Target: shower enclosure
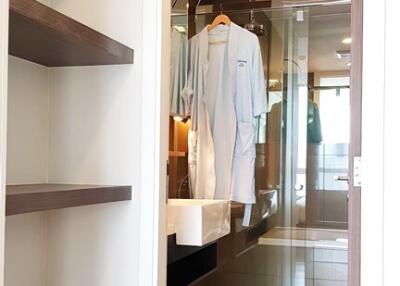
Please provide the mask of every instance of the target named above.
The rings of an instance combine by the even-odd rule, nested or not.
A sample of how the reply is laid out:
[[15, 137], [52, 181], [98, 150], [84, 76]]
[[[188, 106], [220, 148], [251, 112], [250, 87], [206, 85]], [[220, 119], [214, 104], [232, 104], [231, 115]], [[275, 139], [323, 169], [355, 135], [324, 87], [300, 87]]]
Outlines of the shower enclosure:
[[[322, 31], [315, 28], [322, 22], [328, 25], [336, 17], [346, 17], [340, 33], [345, 34], [345, 29], [350, 29], [348, 5], [341, 5], [324, 8], [318, 7], [295, 7], [277, 8], [253, 6], [230, 9], [228, 4], [223, 11], [237, 25], [249, 28], [258, 36], [262, 53], [268, 98], [268, 112], [255, 119], [257, 131], [256, 184], [257, 203], [252, 212], [251, 226], [256, 226], [262, 221], [267, 221], [268, 227], [253, 245], [237, 254], [235, 258], [221, 263], [214, 272], [203, 277], [191, 285], [285, 286], [332, 285], [346, 285], [347, 273], [347, 182], [340, 181], [347, 172], [348, 141], [326, 141], [332, 128], [332, 107], [346, 119], [349, 113], [346, 106], [349, 96], [347, 66], [339, 73], [320, 71], [322, 63], [310, 65], [316, 44]], [[172, 25], [178, 25], [186, 32], [189, 38], [209, 24], [220, 11], [220, 5], [201, 5], [190, 8], [187, 16], [186, 1], [177, 1], [173, 8]], [[234, 222], [236, 231], [242, 231], [241, 218], [237, 217]], [[340, 130], [345, 134], [348, 123], [344, 118]], [[323, 211], [338, 208], [340, 213]]]

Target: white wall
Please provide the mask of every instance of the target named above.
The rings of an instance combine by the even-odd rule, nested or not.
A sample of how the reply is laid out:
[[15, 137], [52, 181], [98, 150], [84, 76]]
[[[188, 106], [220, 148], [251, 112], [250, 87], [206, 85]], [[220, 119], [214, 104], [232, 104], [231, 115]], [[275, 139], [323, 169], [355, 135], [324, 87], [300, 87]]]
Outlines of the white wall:
[[399, 270], [398, 265], [400, 250], [399, 238], [400, 232], [398, 227], [399, 223], [399, 204], [400, 200], [399, 183], [400, 139], [400, 130], [399, 126], [400, 118], [399, 110], [400, 106], [399, 85], [399, 77], [400, 57], [399, 59], [400, 43], [399, 34], [400, 20], [398, 12], [400, 11], [400, 3], [396, 0], [386, 0], [386, 24], [385, 57], [385, 115], [384, 120], [385, 124], [384, 151], [384, 239], [383, 260], [384, 270], [384, 285], [387, 286], [397, 284], [399, 279]]
[[[137, 285], [139, 241], [139, 208], [138, 193], [140, 185], [140, 158], [141, 106], [140, 61], [135, 61], [135, 65], [122, 66], [60, 68], [50, 69], [50, 139], [49, 182], [60, 182], [116, 184], [133, 185], [133, 201], [96, 206], [66, 209], [49, 213], [48, 229], [48, 285], [56, 286], [103, 285]], [[140, 53], [140, 1], [118, 0], [120, 1], [95, 0], [75, 2], [77, 1], [51, 1], [52, 7], [121, 42], [135, 48], [136, 55]]]
[[140, 96], [135, 89], [135, 69], [131, 66], [115, 66], [109, 67], [71, 68], [52, 69], [50, 73], [50, 141], [49, 182], [57, 182], [133, 185], [133, 201], [98, 206], [67, 209], [49, 213], [48, 238], [49, 279], [48, 285], [131, 285], [137, 269], [139, 207], [136, 194], [139, 190], [140, 170], [140, 133], [141, 127]]
[[48, 81], [49, 73], [46, 67], [30, 62], [10, 56], [9, 60], [8, 119], [7, 150], [7, 184], [36, 183], [40, 183], [47, 182], [48, 158], [49, 124], [48, 120], [49, 116], [48, 111], [49, 106]]
[[141, 102], [141, 96], [136, 92], [135, 69], [131, 64], [124, 66], [116, 66], [61, 68], [50, 69], [50, 141], [49, 181], [54, 182], [86, 183], [131, 185], [138, 186], [140, 172], [139, 167], [140, 156]]
[[[96, 145], [91, 153], [85, 156], [88, 162], [97, 163], [96, 153], [110, 154], [110, 141], [119, 139], [127, 141], [118, 142], [122, 150], [127, 148], [132, 152], [126, 153], [123, 159], [120, 155], [124, 152], [118, 152], [108, 157], [105, 162], [134, 162], [131, 170], [128, 165], [128, 175], [121, 169], [110, 171], [104, 162], [91, 171], [87, 169], [80, 173], [73, 169], [74, 163], [83, 160], [74, 155], [70, 147], [60, 143], [63, 134], [51, 136], [50, 180], [103, 181], [108, 182], [132, 180], [134, 187], [140, 186], [140, 192], [135, 189], [133, 202], [110, 211], [111, 206], [96, 209], [84, 208], [78, 211], [68, 210], [52, 215], [49, 221], [49, 236], [50, 254], [65, 245], [79, 245], [82, 241], [90, 243], [93, 234], [105, 234], [106, 227], [111, 227], [107, 222], [114, 223], [112, 236], [104, 236], [95, 240], [94, 247], [90, 247], [90, 253], [95, 253], [108, 259], [96, 260], [96, 256], [91, 256], [78, 265], [73, 263], [79, 247], [66, 255], [63, 261], [57, 260], [57, 256], [49, 256], [49, 265], [55, 270], [50, 272], [49, 285], [68, 285], [104, 285], [109, 282], [113, 285], [166, 285], [166, 161], [168, 157], [168, 107], [170, 12], [170, 2], [161, 0], [145, 1], [128, 1], [88, 0], [83, 2], [54, 0], [49, 0], [52, 7], [122, 42], [135, 48], [135, 63], [132, 71], [120, 70], [115, 77], [108, 75], [109, 68], [99, 69], [94, 75], [87, 69], [61, 69], [51, 73], [51, 95], [62, 95], [50, 102], [51, 110], [58, 110], [62, 103], [74, 98], [79, 99], [77, 88], [89, 92], [84, 96], [82, 113], [77, 114], [77, 118], [87, 118], [83, 111], [87, 108], [96, 111], [102, 111], [105, 105], [114, 104], [109, 115], [120, 113], [118, 118], [103, 118], [101, 130], [89, 130], [92, 125], [78, 127], [74, 132], [82, 136], [86, 132], [98, 135], [102, 140], [100, 146]], [[122, 134], [117, 130], [111, 130], [111, 123], [117, 121], [123, 124], [123, 120], [134, 120], [135, 134]], [[64, 125], [77, 127], [78, 120], [51, 114], [52, 121], [57, 122], [51, 128], [51, 132]], [[119, 90], [120, 94], [113, 99], [93, 86], [95, 79], [109, 83], [113, 92]], [[62, 158], [56, 156], [57, 150], [73, 155], [66, 166], [60, 164]], [[87, 99], [96, 94], [102, 97], [95, 106]], [[67, 90], [64, 81], [73, 77], [77, 80], [69, 86], [72, 90]], [[80, 148], [88, 149], [91, 145], [89, 140], [85, 140]], [[60, 229], [68, 230], [65, 237], [59, 237]], [[132, 108], [127, 115], [125, 104], [129, 104]], [[82, 144], [76, 137], [70, 144]], [[117, 139], [110, 138], [106, 139], [107, 135], [116, 135]], [[106, 225], [99, 223], [99, 216]], [[117, 276], [109, 271], [116, 270]], [[132, 74], [132, 83], [128, 80]], [[115, 249], [110, 253], [109, 248]]]
[[[47, 182], [48, 175], [49, 109], [49, 70], [43, 66], [10, 56], [9, 60], [8, 81], [8, 111], [7, 144], [7, 184], [40, 183]], [[39, 286], [45, 285], [46, 279], [47, 255], [45, 250], [47, 238], [46, 232], [47, 228], [46, 213], [31, 214], [6, 217], [5, 258], [5, 285], [10, 286], [26, 285]], [[26, 274], [21, 276], [20, 269], [26, 269]]]
[[135, 203], [120, 202], [101, 206], [93, 206], [65, 209], [49, 213], [48, 228], [48, 286], [83, 286], [87, 285], [106, 286], [121, 285], [125, 286], [138, 285], [137, 281], [138, 243], [138, 236]]
[[398, 221], [400, 196], [398, 179], [400, 151], [400, 145], [399, 124], [400, 120], [399, 75], [398, 68], [400, 64], [398, 53], [400, 49], [400, 40], [398, 36], [398, 27], [400, 27], [400, 19], [398, 15], [400, 4], [397, 0], [376, 1], [372, 0], [364, 0], [364, 19], [363, 68], [363, 131], [362, 138], [363, 176], [362, 199], [361, 286], [374, 286], [378, 285], [389, 286], [398, 284], [398, 259], [400, 251]]
[[[60, 12], [98, 31], [100, 31], [104, 34], [117, 40], [124, 44], [135, 48], [135, 51], [140, 54], [140, 49], [142, 22], [141, 0], [87, 0], [78, 2], [73, 0], [43, 0], [49, 3], [51, 7]], [[135, 65], [136, 70], [139, 66]]]
[[41, 3], [49, 6], [50, 5], [50, 1], [52, 0], [36, 0]]
[[[47, 225], [46, 223], [47, 213], [43, 212], [42, 213], [28, 214], [11, 216], [6, 218], [6, 235], [5, 240], [6, 244], [5, 255], [5, 285], [10, 286], [30, 285], [33, 286], [42, 286], [46, 285], [47, 275]], [[23, 268], [23, 274], [21, 271]]]

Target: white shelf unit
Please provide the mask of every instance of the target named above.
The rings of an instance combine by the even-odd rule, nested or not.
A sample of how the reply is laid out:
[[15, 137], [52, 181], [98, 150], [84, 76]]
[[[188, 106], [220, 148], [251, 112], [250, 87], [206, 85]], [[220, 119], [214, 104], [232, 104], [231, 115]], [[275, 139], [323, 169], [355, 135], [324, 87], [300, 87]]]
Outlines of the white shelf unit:
[[[132, 185], [133, 200], [7, 216], [5, 220], [5, 233], [4, 286], [29, 286], [137, 285], [139, 238], [139, 207], [135, 195], [140, 182], [140, 148], [141, 116], [140, 78], [135, 65], [123, 65], [50, 68], [10, 56], [9, 61], [8, 86], [7, 184], [62, 183], [73, 184]], [[120, 0], [116, 1], [102, 0], [76, 1], [72, 0], [60, 1], [42, 1], [55, 9], [131, 47], [135, 46], [140, 37], [139, 1]]]

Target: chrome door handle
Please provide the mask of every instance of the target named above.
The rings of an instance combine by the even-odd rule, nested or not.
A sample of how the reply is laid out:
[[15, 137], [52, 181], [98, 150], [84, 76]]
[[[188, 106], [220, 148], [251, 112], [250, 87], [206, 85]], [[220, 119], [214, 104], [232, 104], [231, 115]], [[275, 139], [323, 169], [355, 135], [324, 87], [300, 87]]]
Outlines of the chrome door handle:
[[344, 181], [349, 182], [349, 177], [347, 176], [334, 176], [334, 180], [337, 181]]

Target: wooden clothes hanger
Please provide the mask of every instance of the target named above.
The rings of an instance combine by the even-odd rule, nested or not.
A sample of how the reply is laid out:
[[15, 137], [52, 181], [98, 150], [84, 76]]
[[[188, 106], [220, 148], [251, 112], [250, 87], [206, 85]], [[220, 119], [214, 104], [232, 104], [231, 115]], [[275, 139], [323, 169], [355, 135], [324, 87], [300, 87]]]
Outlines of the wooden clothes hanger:
[[231, 25], [231, 21], [229, 17], [227, 15], [223, 14], [222, 9], [222, 3], [220, 3], [220, 15], [219, 15], [216, 17], [215, 18], [211, 24], [207, 26], [208, 30], [209, 31], [210, 31], [217, 27], [218, 25], [223, 24], [229, 26]]

